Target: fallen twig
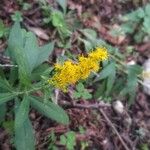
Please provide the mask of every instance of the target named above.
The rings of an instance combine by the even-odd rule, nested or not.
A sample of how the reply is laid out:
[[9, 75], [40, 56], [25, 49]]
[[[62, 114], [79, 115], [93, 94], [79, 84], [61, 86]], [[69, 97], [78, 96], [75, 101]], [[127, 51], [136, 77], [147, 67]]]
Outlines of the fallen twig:
[[105, 103], [101, 101], [102, 102], [97, 102], [93, 104], [85, 104], [71, 103], [65, 101], [61, 101], [61, 105], [65, 106], [63, 107], [76, 108], [81, 108], [86, 109], [87, 107], [87, 109], [91, 108], [94, 109], [98, 109], [100, 107], [110, 107], [111, 105], [107, 103]]
[[17, 65], [5, 64], [0, 64], [0, 67], [5, 67], [3, 68], [8, 67], [19, 67]]
[[114, 131], [118, 137], [123, 146], [124, 146], [125, 150], [130, 150], [120, 135], [115, 127], [106, 114], [100, 107], [99, 109], [100, 113], [101, 113], [107, 122], [108, 124]]
[[113, 130], [118, 137], [123, 146], [124, 146], [125, 150], [130, 150], [124, 141], [115, 127], [111, 121], [103, 110], [102, 107], [109, 107], [112, 105], [102, 102], [102, 101], [98, 103], [90, 104], [83, 104], [73, 103], [71, 104], [65, 101], [63, 101], [63, 102], [62, 106], [63, 105], [70, 108], [76, 108], [91, 109], [89, 108], [94, 109], [98, 109], [98, 110], [103, 116], [107, 122], [107, 123]]

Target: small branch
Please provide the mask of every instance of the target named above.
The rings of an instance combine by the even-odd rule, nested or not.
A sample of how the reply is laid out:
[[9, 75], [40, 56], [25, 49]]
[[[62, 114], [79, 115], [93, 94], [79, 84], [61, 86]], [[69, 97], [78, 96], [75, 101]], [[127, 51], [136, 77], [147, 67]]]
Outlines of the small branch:
[[115, 133], [118, 137], [123, 146], [124, 146], [125, 150], [130, 150], [122, 138], [113, 124], [108, 117], [104, 111], [100, 108], [99, 110], [100, 112], [103, 116], [107, 122], [109, 126], [113, 129]]
[[58, 104], [59, 92], [60, 92], [59, 89], [55, 89], [55, 96], [54, 103], [57, 104]]
[[99, 109], [99, 107], [110, 107], [111, 105], [107, 103], [102, 102], [102, 101], [98, 103], [97, 102], [93, 104], [83, 104], [73, 103], [69, 103], [65, 101], [62, 101], [61, 105], [65, 106], [63, 107], [76, 108], [89, 109]]
[[64, 100], [62, 105], [72, 108], [76, 108], [91, 109], [98, 109], [98, 110], [103, 116], [107, 122], [107, 123], [113, 130], [118, 137], [123, 146], [124, 146], [125, 150], [130, 150], [124, 141], [115, 127], [111, 121], [103, 110], [102, 107], [109, 107], [112, 105], [102, 102], [102, 101], [98, 103], [90, 104], [79, 104], [75, 103], [71, 104], [65, 101]]
[[0, 67], [19, 67], [17, 65], [5, 64], [0, 64]]

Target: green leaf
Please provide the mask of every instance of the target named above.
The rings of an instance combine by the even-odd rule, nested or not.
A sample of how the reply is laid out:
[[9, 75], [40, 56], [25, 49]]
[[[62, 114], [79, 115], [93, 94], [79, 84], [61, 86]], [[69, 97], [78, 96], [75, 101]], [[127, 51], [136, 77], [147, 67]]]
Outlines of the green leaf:
[[27, 118], [29, 111], [29, 103], [30, 105], [29, 97], [25, 95], [16, 113], [15, 120], [15, 128], [20, 128], [23, 124], [24, 122]]
[[11, 30], [8, 42], [8, 49], [10, 56], [14, 62], [18, 65], [19, 70], [19, 74], [20, 82], [26, 85], [27, 84], [30, 82], [30, 72], [27, 61], [27, 57], [23, 48], [24, 42], [24, 37], [19, 23], [17, 21], [13, 26]]
[[145, 12], [148, 17], [150, 17], [150, 4], [147, 4], [145, 7]]
[[96, 39], [97, 35], [98, 34], [94, 31], [96, 30], [90, 29], [86, 28], [88, 29], [81, 30], [86, 37], [90, 40], [92, 40]]
[[83, 95], [79, 92], [75, 91], [73, 94], [73, 97], [77, 99], [81, 97]]
[[38, 57], [38, 59], [37, 59], [35, 67], [39, 66], [41, 64], [45, 61], [47, 61], [49, 57], [53, 50], [54, 46], [54, 42], [52, 42], [50, 43], [45, 45], [39, 48]]
[[2, 123], [3, 129], [4, 127], [8, 134], [10, 134], [12, 137], [14, 133], [14, 121], [12, 120], [7, 120]]
[[22, 22], [23, 21], [22, 14], [21, 12], [17, 11], [12, 15], [11, 16], [12, 20], [15, 22]]
[[10, 32], [9, 38], [8, 41], [8, 48], [10, 55], [10, 57], [14, 60], [12, 61], [17, 61], [17, 57], [16, 50], [17, 47], [21, 49], [22, 48], [23, 48], [24, 43], [23, 41], [24, 39], [20, 25], [17, 21], [13, 26]]
[[127, 95], [128, 93], [129, 97], [129, 105], [130, 105], [132, 104], [135, 97], [135, 94], [138, 83], [138, 80], [137, 75], [141, 73], [142, 72], [142, 68], [140, 66], [136, 65], [132, 65], [127, 67], [128, 72], [127, 81], [126, 87], [122, 90], [120, 94], [123, 95]]
[[136, 12], [138, 17], [140, 18], [144, 18], [145, 14], [143, 9], [141, 8], [139, 8]]
[[84, 44], [86, 51], [89, 52], [93, 47], [92, 43], [90, 41], [83, 39], [80, 40], [84, 43]]
[[12, 87], [14, 85], [16, 80], [18, 80], [18, 68], [14, 67], [13, 66], [10, 70], [9, 78], [9, 82]]
[[0, 18], [0, 38], [4, 36], [7, 31], [7, 29], [4, 24], [2, 20]]
[[128, 33], [132, 34], [134, 32], [135, 28], [136, 23], [135, 25], [132, 21], [130, 22], [128, 22], [121, 25], [122, 30], [124, 33]]
[[62, 8], [64, 12], [65, 13], [66, 13], [67, 5], [67, 0], [56, 0], [58, 3]]
[[60, 138], [60, 143], [64, 145], [66, 145], [66, 141], [67, 141], [66, 137], [63, 135], [61, 135]]
[[41, 113], [47, 117], [52, 119], [58, 122], [63, 124], [67, 124], [69, 123], [69, 119], [67, 114], [66, 113], [62, 108], [55, 104], [49, 101], [45, 102], [47, 103], [42, 103], [42, 101], [40, 101], [41, 99], [37, 97], [30, 97], [31, 101], [31, 105]]
[[36, 69], [34, 69], [31, 75], [31, 80], [37, 81], [41, 79], [41, 76], [45, 76], [49, 77], [50, 73], [52, 69], [48, 64], [43, 64], [39, 65]]
[[150, 23], [150, 17], [145, 17], [144, 20], [143, 24], [144, 30], [145, 32], [150, 34], [150, 27], [149, 29]]
[[[143, 32], [144, 31], [139, 30], [141, 31], [137, 31], [133, 38], [134, 38], [135, 42], [137, 43], [141, 43], [143, 40], [145, 36], [145, 33], [147, 33], [147, 30]], [[141, 29], [146, 30], [144, 28]]]
[[28, 33], [25, 31], [21, 29], [20, 24], [16, 22], [12, 28], [10, 34], [10, 36], [8, 42], [8, 50], [10, 54], [10, 56], [14, 62], [15, 63], [18, 65], [19, 71], [19, 76], [21, 83], [27, 85], [29, 84], [31, 79], [30, 80], [32, 70], [41, 64], [45, 61], [49, 59], [48, 58], [52, 51], [54, 46], [54, 43], [50, 43], [41, 47], [39, 47], [37, 42], [36, 37], [33, 33], [29, 32]]
[[85, 99], [91, 99], [92, 97], [92, 96], [87, 90], [84, 90], [83, 94], [82, 92], [82, 98]]
[[36, 38], [36, 37], [32, 32], [28, 32], [26, 35], [26, 39], [25, 44], [24, 51], [27, 57], [27, 59], [29, 66], [28, 66], [30, 70], [31, 73], [34, 68], [35, 68], [37, 60], [38, 60], [38, 44]]
[[56, 27], [60, 28], [66, 25], [65, 20], [63, 14], [59, 11], [54, 10], [52, 13], [51, 17], [52, 19], [52, 23], [54, 27]]
[[79, 85], [78, 83], [76, 87], [77, 91], [81, 92], [85, 90], [83, 89], [85, 89], [83, 84], [80, 82]]
[[27, 61], [29, 66], [30, 72], [31, 73], [33, 69], [37, 67], [43, 63], [44, 61], [48, 60], [49, 56], [52, 52], [54, 47], [54, 43], [53, 42], [40, 47], [39, 47], [37, 42], [36, 37], [33, 33], [30, 32], [26, 34], [26, 40], [24, 50], [25, 48], [25, 54], [27, 57]]
[[0, 106], [0, 123], [1, 125], [2, 121], [4, 121], [6, 113], [7, 108], [6, 110], [6, 104], [5, 103], [1, 105]]
[[34, 131], [31, 123], [28, 117], [26, 116], [27, 117], [23, 124], [18, 128], [19, 127], [15, 128], [15, 145], [17, 150], [35, 150], [35, 144]]
[[98, 77], [93, 81], [95, 82], [103, 79], [109, 76], [114, 70], [114, 63], [113, 62], [111, 63], [106, 66], [104, 67], [106, 68], [102, 68], [104, 69], [100, 72], [99, 77]]
[[1, 77], [0, 78], [0, 89], [6, 90], [7, 93], [8, 91], [11, 92], [12, 90], [12, 88], [9, 84], [7, 80]]
[[112, 88], [115, 81], [116, 75], [116, 70], [115, 63], [112, 63], [112, 69], [111, 67], [112, 72], [111, 73], [108, 77], [107, 82], [106, 93], [107, 97], [111, 91]]
[[67, 139], [66, 144], [67, 149], [70, 150], [74, 150], [74, 146], [76, 145], [76, 140], [75, 133], [72, 131], [68, 132], [66, 134]]
[[16, 95], [17, 94], [11, 93], [0, 93], [0, 105], [9, 101], [13, 99]]
[[106, 81], [108, 80], [104, 80], [99, 84], [97, 85], [96, 90], [94, 94], [94, 98], [97, 99], [98, 99], [103, 96], [104, 96], [105, 90], [106, 92]]

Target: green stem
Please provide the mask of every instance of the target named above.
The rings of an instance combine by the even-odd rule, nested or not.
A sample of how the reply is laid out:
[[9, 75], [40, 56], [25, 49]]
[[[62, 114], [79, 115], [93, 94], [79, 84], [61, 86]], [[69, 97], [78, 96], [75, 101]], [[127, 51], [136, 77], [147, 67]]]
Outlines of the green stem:
[[36, 91], [50, 87], [50, 85], [43, 85], [41, 86], [40, 86], [36, 88], [31, 89], [27, 91], [15, 92], [13, 92], [17, 95], [21, 95], [27, 93], [25, 94], [29, 94]]

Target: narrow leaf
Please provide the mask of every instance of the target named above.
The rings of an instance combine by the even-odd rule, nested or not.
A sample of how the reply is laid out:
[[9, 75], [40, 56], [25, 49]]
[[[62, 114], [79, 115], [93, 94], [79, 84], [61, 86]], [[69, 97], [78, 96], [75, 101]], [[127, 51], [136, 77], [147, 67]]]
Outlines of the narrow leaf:
[[54, 47], [54, 43], [52, 42], [39, 48], [38, 57], [36, 64], [35, 68], [36, 67], [39, 66], [41, 64], [45, 61], [47, 61], [49, 57], [52, 52]]
[[12, 93], [0, 93], [0, 105], [9, 101], [13, 99], [16, 95]]
[[103, 79], [107, 77], [111, 74], [114, 69], [114, 63], [113, 62], [109, 64], [104, 68], [103, 69], [100, 73], [98, 78], [97, 76], [97, 78], [93, 81], [95, 82]]
[[67, 4], [67, 0], [56, 0], [58, 3], [62, 8], [64, 12], [65, 14], [66, 12]]
[[62, 108], [55, 104], [49, 101], [46, 102], [48, 103], [42, 103], [39, 98], [35, 97], [30, 97], [31, 103], [31, 105], [41, 113], [47, 117], [52, 119], [58, 122], [63, 124], [67, 124], [69, 123], [69, 119], [67, 114], [66, 113]]
[[34, 131], [31, 123], [29, 119], [30, 118], [26, 118], [26, 119], [22, 125], [18, 128], [15, 128], [15, 145], [17, 150], [35, 150], [35, 144]]
[[20, 82], [24, 84], [28, 84], [30, 79], [30, 72], [27, 61], [27, 57], [24, 50], [23, 45], [24, 47], [24, 36], [21, 28], [19, 23], [17, 21], [13, 26], [11, 30], [8, 42], [8, 49], [10, 56], [14, 62], [15, 63], [18, 65], [19, 71], [19, 76]]
[[24, 52], [26, 53], [28, 64], [29, 64], [30, 72], [32, 72], [32, 71], [36, 65], [36, 62], [38, 58], [38, 44], [36, 38], [36, 37], [32, 32], [28, 32], [26, 35], [26, 40], [24, 50], [25, 48]]
[[107, 91], [106, 89], [106, 95], [108, 96], [111, 91], [112, 88], [115, 81], [116, 75], [116, 70], [115, 63], [112, 63], [112, 71], [108, 77], [107, 82], [107, 89], [106, 87]]
[[3, 88], [1, 89], [8, 91], [6, 92], [11, 91], [12, 91], [12, 89], [7, 80], [1, 77], [0, 78], [0, 88]]
[[0, 106], [0, 125], [1, 123], [5, 118], [6, 111], [7, 109], [6, 108], [6, 104], [5, 103], [1, 105]]
[[20, 128], [23, 124], [27, 117], [29, 112], [29, 100], [28, 96], [24, 96], [24, 97], [19, 107], [17, 113], [16, 111], [15, 124], [15, 128]]

